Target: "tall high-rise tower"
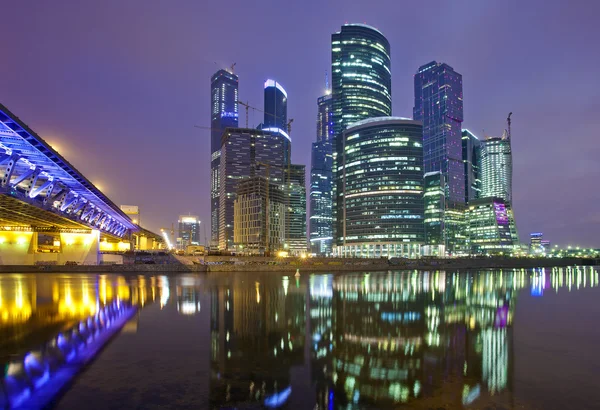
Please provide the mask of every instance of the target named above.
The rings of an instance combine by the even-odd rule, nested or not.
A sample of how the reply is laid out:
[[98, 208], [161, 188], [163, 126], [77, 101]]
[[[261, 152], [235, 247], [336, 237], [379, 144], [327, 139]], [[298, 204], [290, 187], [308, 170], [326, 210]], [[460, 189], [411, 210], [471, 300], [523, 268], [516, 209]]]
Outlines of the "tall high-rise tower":
[[462, 129], [462, 139], [463, 159], [465, 175], [465, 202], [470, 202], [480, 197], [481, 189], [481, 178], [480, 174], [481, 170], [481, 142], [472, 132], [467, 129]]
[[501, 137], [488, 137], [483, 141], [481, 151], [481, 177], [482, 181], [481, 188], [481, 197], [498, 197], [503, 199], [510, 204], [512, 201], [512, 159], [511, 142], [506, 131]]
[[414, 78], [415, 100], [413, 115], [414, 119], [423, 122], [423, 156], [425, 173], [440, 171], [445, 182], [445, 239], [446, 251], [450, 253], [456, 253], [461, 251], [464, 244], [463, 222], [460, 217], [465, 208], [466, 195], [465, 190], [465, 172], [462, 154], [462, 140], [461, 125], [463, 121], [463, 106], [462, 75], [446, 64], [434, 61], [419, 68]]
[[[253, 177], [263, 177], [266, 183], [281, 186], [285, 184], [287, 165], [287, 161], [289, 157], [290, 141], [287, 136], [277, 132], [262, 130], [239, 128], [229, 128], [223, 137], [223, 142], [221, 150], [220, 176], [219, 235], [219, 249], [227, 251], [235, 250], [234, 233], [235, 203], [241, 183]], [[243, 192], [248, 193], [248, 187], [244, 187]], [[260, 184], [255, 184], [258, 189]]]
[[218, 242], [219, 210], [219, 202], [220, 180], [219, 173], [221, 141], [222, 135], [226, 127], [238, 127], [238, 76], [233, 73], [233, 69], [229, 70], [220, 69], [211, 78], [211, 245], [215, 247]]
[[332, 35], [332, 81], [334, 148], [333, 168], [334, 178], [333, 196], [334, 210], [334, 238], [338, 245], [342, 245], [340, 239], [341, 235], [342, 201], [340, 194], [342, 190], [342, 180], [336, 171], [336, 166], [339, 157], [343, 154], [342, 133], [351, 124], [368, 118], [390, 116], [392, 112], [390, 45], [388, 41], [380, 31], [372, 27], [362, 24], [344, 24], [340, 31]]
[[338, 156], [338, 174], [342, 180], [341, 189], [338, 196], [341, 200], [342, 217], [338, 219], [338, 228], [336, 253], [343, 256], [372, 257], [419, 257], [424, 240], [423, 178], [422, 163], [422, 123], [410, 119], [398, 117], [369, 118], [355, 123], [346, 129], [342, 135], [344, 148], [343, 154]]
[[286, 130], [287, 124], [287, 93], [281, 84], [273, 80], [269, 79], [264, 84], [264, 115], [263, 128], [278, 128], [282, 130]]
[[333, 102], [330, 90], [327, 86], [326, 94], [317, 99], [318, 112], [317, 117], [317, 141], [312, 144], [310, 183], [310, 210], [309, 225], [311, 252], [320, 255], [331, 254], [332, 234], [332, 167], [333, 151], [332, 153], [333, 125], [332, 115], [333, 107]]
[[462, 75], [446, 64], [434, 61], [419, 68], [414, 78], [415, 94], [415, 103], [413, 113], [414, 119], [423, 122], [424, 171], [429, 172], [441, 171], [444, 175], [447, 183], [446, 196], [447, 200], [461, 203], [465, 203], [464, 172], [464, 167], [462, 159], [462, 143], [461, 124], [463, 120], [463, 106]]

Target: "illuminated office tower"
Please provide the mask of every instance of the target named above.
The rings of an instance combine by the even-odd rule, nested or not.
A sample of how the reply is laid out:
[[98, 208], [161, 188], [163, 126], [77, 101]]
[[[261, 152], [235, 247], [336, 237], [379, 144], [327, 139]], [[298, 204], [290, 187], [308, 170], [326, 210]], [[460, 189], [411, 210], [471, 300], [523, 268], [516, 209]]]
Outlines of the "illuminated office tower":
[[338, 160], [339, 168], [338, 173], [341, 180], [339, 193], [341, 209], [341, 216], [338, 220], [338, 238], [336, 254], [343, 256], [357, 257], [418, 257], [424, 241], [423, 222], [423, 211], [422, 128], [420, 122], [398, 117], [379, 117], [356, 122], [345, 130], [341, 139], [342, 149]]
[[283, 130], [287, 130], [287, 93], [281, 84], [269, 78], [264, 84], [264, 119], [262, 128], [265, 129], [277, 128]]
[[333, 150], [333, 177], [334, 181], [333, 190], [333, 237], [339, 247], [341, 235], [340, 227], [343, 210], [342, 205], [342, 198], [338, 195], [342, 190], [342, 179], [338, 174], [337, 163], [343, 152], [342, 133], [351, 124], [364, 119], [375, 117], [390, 116], [392, 112], [390, 46], [388, 41], [380, 31], [372, 27], [362, 24], [346, 24], [341, 27], [340, 31], [332, 35], [332, 67], [333, 133], [334, 137]]
[[530, 236], [530, 253], [539, 253], [544, 251], [544, 248], [542, 247], [543, 237], [543, 233], [539, 232], [541, 233], [531, 233]]
[[238, 127], [238, 76], [234, 74], [232, 70], [225, 70], [221, 69], [214, 74], [211, 78], [211, 173], [211, 245], [215, 245], [218, 241], [219, 201], [220, 180], [219, 173], [221, 138], [226, 127]]
[[499, 197], [510, 203], [512, 202], [512, 160], [511, 141], [506, 132], [500, 137], [488, 137], [482, 142], [481, 155], [481, 197]]
[[328, 89], [326, 96], [318, 97], [317, 140], [312, 145], [310, 185], [310, 212], [309, 223], [311, 252], [321, 256], [331, 254], [332, 238], [332, 164], [333, 154], [332, 150], [333, 130], [332, 111], [333, 107], [331, 94]]
[[237, 251], [244, 254], [263, 254], [267, 251], [276, 251], [284, 248], [285, 240], [285, 204], [283, 186], [271, 183], [268, 187], [266, 178], [258, 176], [243, 179], [238, 185], [234, 202], [234, 245]]
[[501, 137], [488, 137], [482, 142], [481, 151], [481, 198], [490, 197], [502, 198], [505, 202], [509, 217], [511, 234], [514, 243], [517, 244], [519, 240], [514, 214], [512, 192], [512, 169], [513, 171], [512, 157], [511, 138], [509, 132], [506, 129]]
[[306, 253], [308, 248], [306, 225], [306, 204], [305, 165], [291, 164], [285, 172], [289, 172], [287, 189], [288, 199], [287, 222], [286, 220], [287, 236], [286, 240], [289, 252], [294, 255], [301, 255]]
[[513, 236], [511, 224], [511, 216], [505, 200], [501, 198], [493, 197], [487, 197], [471, 201], [466, 212], [467, 228], [467, 232], [469, 239], [472, 253], [499, 254], [508, 254], [514, 250], [516, 244]]
[[180, 215], [178, 221], [178, 236], [181, 240], [180, 243], [183, 248], [189, 245], [200, 245], [200, 224], [199, 217], [194, 215]]
[[280, 186], [284, 184], [285, 171], [287, 167], [287, 161], [289, 157], [290, 141], [288, 136], [284, 133], [253, 129], [237, 128], [227, 128], [223, 136], [223, 142], [221, 150], [220, 174], [219, 237], [219, 250], [234, 251], [234, 203], [237, 196], [238, 185], [245, 179], [256, 176], [267, 178], [269, 182]]
[[463, 158], [465, 177], [465, 203], [471, 201], [480, 197], [481, 187], [480, 169], [481, 167], [481, 142], [473, 133], [466, 129], [462, 129], [462, 142]]
[[423, 248], [423, 255], [428, 256], [445, 256], [444, 226], [445, 206], [445, 183], [443, 174], [438, 171], [436, 172], [429, 172], [424, 175], [424, 193], [423, 197], [424, 205], [424, 221], [425, 245]]
[[463, 233], [461, 229], [460, 214], [464, 211], [466, 194], [465, 189], [465, 172], [462, 151], [462, 140], [461, 125], [463, 121], [463, 102], [462, 75], [446, 64], [434, 61], [420, 67], [414, 77], [414, 95], [415, 99], [413, 113], [414, 120], [423, 122], [423, 149], [424, 173], [440, 171], [443, 175], [446, 183], [445, 192], [445, 202], [446, 210], [450, 210], [452, 214], [447, 217], [445, 227], [446, 252], [452, 254], [461, 252], [464, 247]]

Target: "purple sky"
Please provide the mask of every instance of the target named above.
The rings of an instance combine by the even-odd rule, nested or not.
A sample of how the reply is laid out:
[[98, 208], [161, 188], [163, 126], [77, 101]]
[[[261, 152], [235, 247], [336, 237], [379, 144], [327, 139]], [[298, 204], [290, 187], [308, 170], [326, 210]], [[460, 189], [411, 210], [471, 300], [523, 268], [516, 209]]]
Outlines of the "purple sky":
[[[142, 224], [154, 230], [171, 225], [180, 213], [200, 214], [202, 221], [209, 221], [209, 132], [192, 126], [210, 124], [210, 75], [235, 61], [240, 81], [240, 99], [262, 108], [262, 82], [270, 76], [283, 84], [289, 95], [288, 117], [293, 119], [293, 162], [310, 165], [310, 143], [315, 139], [316, 99], [323, 93], [325, 72], [330, 70], [330, 35], [346, 22], [368, 23], [380, 29], [391, 43], [393, 115], [412, 116], [413, 76], [418, 66], [433, 60], [448, 63], [463, 75], [465, 126], [477, 134], [501, 135], [508, 112], [513, 111], [514, 204], [520, 237], [525, 240], [531, 231], [542, 231], [552, 243], [600, 247], [600, 141], [599, 27], [600, 2], [580, 0], [428, 1], [372, 1], [304, 0], [300, 1], [108, 0], [89, 2], [60, 0], [31, 2], [6, 0], [2, 7], [3, 58], [0, 67], [0, 101], [49, 142], [56, 144], [69, 161], [119, 204], [140, 205]], [[250, 127], [261, 122], [260, 113], [250, 114]], [[241, 110], [240, 125], [246, 121]]]

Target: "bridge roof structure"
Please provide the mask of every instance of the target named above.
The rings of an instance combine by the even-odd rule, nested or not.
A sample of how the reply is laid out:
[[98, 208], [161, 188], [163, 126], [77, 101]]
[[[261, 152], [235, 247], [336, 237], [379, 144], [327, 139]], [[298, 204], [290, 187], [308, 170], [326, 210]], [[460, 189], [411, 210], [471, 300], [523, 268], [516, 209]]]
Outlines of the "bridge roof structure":
[[80, 172], [36, 133], [4, 106], [0, 103], [0, 225], [21, 225], [25, 224], [44, 227], [54, 226], [61, 229], [76, 228], [98, 229], [101, 233], [122, 238], [126, 233], [141, 230], [124, 212]]

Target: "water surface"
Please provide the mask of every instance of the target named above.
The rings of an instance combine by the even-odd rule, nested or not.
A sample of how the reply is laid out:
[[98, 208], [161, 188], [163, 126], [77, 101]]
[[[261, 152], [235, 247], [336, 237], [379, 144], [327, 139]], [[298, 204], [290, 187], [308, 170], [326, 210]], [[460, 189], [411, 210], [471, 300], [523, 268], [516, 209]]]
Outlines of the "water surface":
[[187, 408], [191, 409], [278, 408], [291, 409], [461, 409], [575, 409], [600, 408], [600, 358], [596, 353], [600, 340], [600, 291], [597, 270], [582, 267], [532, 270], [480, 271], [460, 274], [450, 271], [369, 273], [335, 275], [302, 273], [300, 277], [271, 273], [147, 276], [91, 275], [0, 275], [0, 363], [23, 353], [60, 328], [118, 298], [138, 305], [138, 313], [55, 405], [60, 409]]

